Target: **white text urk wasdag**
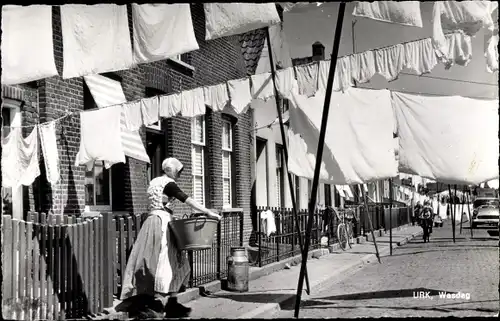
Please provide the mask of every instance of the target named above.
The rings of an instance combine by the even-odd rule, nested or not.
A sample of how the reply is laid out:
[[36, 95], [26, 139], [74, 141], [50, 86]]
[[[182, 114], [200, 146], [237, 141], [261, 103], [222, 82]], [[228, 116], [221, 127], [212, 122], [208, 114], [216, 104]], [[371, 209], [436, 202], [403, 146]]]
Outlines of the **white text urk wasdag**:
[[[442, 291], [441, 291], [439, 292], [438, 293], [438, 297], [441, 299], [459, 299], [470, 300], [470, 293], [456, 292], [458, 293], [450, 293]], [[418, 291], [418, 292], [414, 291], [413, 294], [413, 298], [418, 299], [428, 299], [433, 300], [435, 297], [430, 295], [430, 291], [426, 292], [422, 291]]]

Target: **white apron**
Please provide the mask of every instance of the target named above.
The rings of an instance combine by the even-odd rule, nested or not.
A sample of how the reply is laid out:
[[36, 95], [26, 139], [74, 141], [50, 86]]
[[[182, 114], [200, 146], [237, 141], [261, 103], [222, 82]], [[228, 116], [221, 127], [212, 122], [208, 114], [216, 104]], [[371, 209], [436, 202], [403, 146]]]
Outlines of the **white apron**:
[[[162, 200], [164, 187], [169, 183], [176, 181], [166, 176], [161, 176], [151, 181], [148, 191], [152, 206], [151, 215], [157, 215], [161, 220], [161, 230], [162, 232], [160, 252], [155, 278], [154, 291], [161, 293], [177, 292], [180, 287], [189, 276], [190, 268], [186, 253], [180, 253], [174, 243], [174, 236], [169, 229], [168, 224], [174, 217], [164, 209]], [[169, 198], [168, 203], [164, 206], [171, 211], [171, 205], [175, 198]]]

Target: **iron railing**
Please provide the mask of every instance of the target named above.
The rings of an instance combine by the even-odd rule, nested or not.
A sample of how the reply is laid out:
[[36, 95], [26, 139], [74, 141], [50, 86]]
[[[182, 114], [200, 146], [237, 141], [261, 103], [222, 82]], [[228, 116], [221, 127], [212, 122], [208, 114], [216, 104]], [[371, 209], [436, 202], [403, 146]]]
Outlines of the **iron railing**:
[[[257, 227], [256, 240], [257, 252], [249, 251], [250, 259], [251, 264], [259, 267], [291, 257], [300, 254], [300, 248], [297, 230], [292, 209], [288, 208], [257, 207]], [[310, 242], [310, 249], [313, 250], [319, 248], [320, 244], [322, 219], [320, 210], [314, 213], [314, 219]], [[273, 234], [268, 235], [265, 226], [261, 218], [261, 214], [269, 209], [274, 215], [276, 230]], [[309, 212], [305, 209], [300, 209], [298, 215], [299, 225], [303, 242], [305, 239], [305, 234]]]

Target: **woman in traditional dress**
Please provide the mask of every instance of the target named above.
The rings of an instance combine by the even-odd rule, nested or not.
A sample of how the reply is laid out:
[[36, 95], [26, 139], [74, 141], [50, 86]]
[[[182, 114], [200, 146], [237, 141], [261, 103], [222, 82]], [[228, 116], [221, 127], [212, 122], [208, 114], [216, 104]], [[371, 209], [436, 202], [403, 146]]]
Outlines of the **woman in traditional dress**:
[[[168, 224], [173, 218], [173, 205], [176, 199], [213, 218], [220, 219], [219, 215], [205, 208], [183, 192], [176, 183], [183, 169], [182, 163], [175, 158], [167, 158], [162, 162], [163, 175], [152, 180], [147, 191], [150, 202], [150, 214], [142, 226], [127, 263], [122, 288], [121, 301], [132, 297], [139, 297], [142, 305], [147, 311], [135, 311], [150, 317], [158, 316], [153, 313], [158, 312], [158, 306], [164, 307], [165, 317], [179, 318], [188, 316], [191, 310], [177, 302], [177, 294], [182, 286], [189, 280], [190, 266], [186, 254], [177, 249], [174, 236], [170, 231]], [[145, 301], [154, 304], [149, 305]], [[153, 307], [156, 302], [156, 308]]]

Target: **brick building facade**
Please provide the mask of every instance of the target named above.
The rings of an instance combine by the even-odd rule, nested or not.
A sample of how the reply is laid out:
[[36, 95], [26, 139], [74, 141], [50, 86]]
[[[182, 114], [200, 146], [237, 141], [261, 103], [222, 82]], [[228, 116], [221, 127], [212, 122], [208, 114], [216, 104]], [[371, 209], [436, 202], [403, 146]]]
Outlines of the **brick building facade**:
[[[146, 191], [150, 178], [161, 174], [161, 161], [167, 157], [177, 157], [184, 165], [183, 175], [178, 183], [189, 195], [193, 195], [192, 132], [192, 119], [179, 116], [162, 120], [159, 129], [141, 128], [140, 135], [152, 161], [150, 165], [127, 156], [126, 164], [116, 164], [111, 167], [111, 175], [86, 172], [85, 166], [74, 166], [80, 140], [80, 121], [77, 113], [60, 121], [56, 125], [61, 177], [56, 186], [51, 186], [46, 182], [43, 161], [40, 157], [42, 173], [31, 187], [24, 187], [24, 212], [31, 210], [47, 212], [52, 211], [57, 214], [79, 214], [86, 210], [121, 211], [132, 213], [141, 213], [147, 211], [148, 200]], [[216, 84], [247, 76], [248, 70], [243, 55], [239, 36], [227, 37], [206, 42], [203, 4], [191, 4], [191, 12], [195, 33], [200, 49], [176, 58], [140, 65], [132, 69], [102, 75], [119, 82], [128, 101]], [[251, 131], [253, 127], [253, 113], [250, 108], [245, 114], [235, 115], [214, 112], [208, 108], [205, 116], [204, 177], [204, 199], [206, 207], [220, 211], [223, 206], [223, 153], [222, 139], [224, 124], [231, 124], [232, 139], [231, 164], [231, 207], [244, 209], [245, 240], [251, 232], [250, 213], [251, 158], [252, 146]], [[57, 119], [67, 112], [77, 112], [95, 104], [82, 77], [66, 79], [57, 76], [32, 83], [15, 86], [2, 86], [2, 97], [24, 102], [21, 108], [22, 125], [33, 125], [38, 121], [42, 123]], [[58, 72], [62, 75], [62, 39], [59, 7], [53, 6], [54, 51]], [[176, 210], [177, 214], [191, 213], [187, 206], [178, 203]], [[128, 3], [129, 23], [131, 27], [131, 9]], [[26, 136], [33, 128], [26, 128]]]

